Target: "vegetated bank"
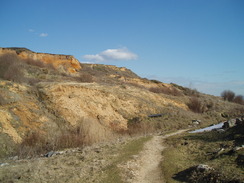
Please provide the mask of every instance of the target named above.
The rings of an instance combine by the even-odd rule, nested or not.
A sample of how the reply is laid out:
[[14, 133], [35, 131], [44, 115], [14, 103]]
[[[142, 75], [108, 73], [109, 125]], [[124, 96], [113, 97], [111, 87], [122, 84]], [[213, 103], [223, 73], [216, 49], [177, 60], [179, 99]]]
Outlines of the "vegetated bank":
[[[0, 48], [0, 143], [2, 147], [0, 153], [1, 158], [8, 156], [29, 157], [42, 154], [60, 149], [72, 147], [83, 147], [97, 142], [116, 139], [120, 135], [144, 134], [159, 131], [165, 131], [185, 128], [189, 126], [203, 126], [224, 120], [228, 116], [234, 116], [244, 112], [243, 106], [225, 101], [219, 97], [211, 96], [174, 84], [168, 84], [139, 77], [129, 69], [106, 65], [96, 64], [81, 64], [73, 56], [41, 53], [36, 53], [24, 48]], [[191, 120], [201, 120], [200, 124], [194, 124]]]
[[236, 125], [228, 128], [227, 122], [223, 125], [224, 129], [214, 130], [208, 132], [184, 134], [184, 135], [174, 137], [167, 139], [168, 148], [163, 153], [164, 158], [168, 160], [162, 163], [161, 167], [167, 182], [178, 182], [201, 183], [206, 183], [204, 182], [213, 183], [217, 182], [226, 183], [244, 183], [244, 132], [244, 118], [237, 118]]
[[55, 151], [55, 154], [48, 153], [49, 156], [35, 158], [15, 160], [6, 160], [0, 167], [0, 183], [19, 182], [23, 183], [30, 182], [42, 183], [43, 182], [76, 183], [80, 182], [85, 183], [89, 183], [93, 182], [98, 183], [121, 183], [123, 182], [120, 169], [117, 165], [118, 165], [129, 160], [141, 151], [144, 143], [151, 139], [148, 135], [147, 137], [133, 138], [121, 138], [112, 142], [105, 142], [84, 147], [85, 148], [78, 148], [66, 149], [59, 151]]

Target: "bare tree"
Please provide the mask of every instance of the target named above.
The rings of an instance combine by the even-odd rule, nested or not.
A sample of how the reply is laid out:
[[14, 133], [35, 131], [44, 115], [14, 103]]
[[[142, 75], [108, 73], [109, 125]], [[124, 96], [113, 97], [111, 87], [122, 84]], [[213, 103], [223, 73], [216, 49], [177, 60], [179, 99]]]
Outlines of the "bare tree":
[[226, 90], [221, 93], [221, 97], [225, 100], [232, 102], [233, 101], [235, 97], [235, 93], [233, 91], [229, 90]]
[[244, 104], [244, 97], [242, 95], [239, 95], [235, 96], [235, 97], [233, 101], [234, 102], [240, 104]]

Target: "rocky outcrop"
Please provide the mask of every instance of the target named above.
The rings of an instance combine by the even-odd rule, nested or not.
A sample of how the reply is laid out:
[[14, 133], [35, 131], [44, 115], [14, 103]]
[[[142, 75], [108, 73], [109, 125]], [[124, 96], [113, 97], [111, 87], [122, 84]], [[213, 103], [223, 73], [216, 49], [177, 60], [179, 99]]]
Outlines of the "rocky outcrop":
[[243, 127], [244, 121], [243, 117], [239, 117], [241, 118], [231, 119], [230, 119], [225, 122], [224, 123], [222, 127], [224, 129], [226, 129], [236, 126], [236, 125], [241, 127], [242, 125]]
[[81, 69], [81, 67], [79, 61], [74, 57], [70, 55], [53, 54], [43, 53], [37, 53], [29, 50], [25, 48], [0, 48], [0, 55], [9, 53], [13, 53], [18, 55], [21, 59], [29, 59], [38, 60], [44, 63], [45, 64], [49, 64], [53, 65], [56, 69], [61, 69], [68, 72], [69, 73], [75, 73]]

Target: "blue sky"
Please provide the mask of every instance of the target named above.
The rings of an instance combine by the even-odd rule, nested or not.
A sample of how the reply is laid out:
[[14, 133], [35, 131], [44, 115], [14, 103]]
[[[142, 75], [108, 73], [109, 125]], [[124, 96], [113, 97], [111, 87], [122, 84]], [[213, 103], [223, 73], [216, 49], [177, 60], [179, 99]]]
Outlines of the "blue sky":
[[188, 87], [195, 88], [202, 92], [215, 95], [219, 95], [225, 89], [233, 90], [236, 94], [244, 95], [244, 0], [238, 0], [114, 0], [41, 0], [0, 0], [0, 47], [25, 47], [37, 52], [42, 52], [73, 55], [81, 62], [88, 62], [114, 65], [131, 69], [140, 76], [160, 80], [168, 83], [173, 82]]

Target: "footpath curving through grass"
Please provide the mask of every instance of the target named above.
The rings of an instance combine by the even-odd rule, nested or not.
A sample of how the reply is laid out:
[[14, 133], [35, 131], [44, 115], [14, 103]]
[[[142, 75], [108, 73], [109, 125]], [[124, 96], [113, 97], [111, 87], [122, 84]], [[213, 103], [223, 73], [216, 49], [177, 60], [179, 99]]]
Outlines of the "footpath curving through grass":
[[103, 179], [99, 182], [104, 183], [104, 182], [109, 183], [121, 183], [123, 182], [121, 177], [119, 168], [116, 166], [123, 162], [125, 162], [132, 158], [133, 155], [135, 155], [139, 154], [140, 151], [142, 151], [144, 144], [152, 138], [151, 136], [145, 136], [147, 137], [142, 137], [131, 141], [123, 146], [119, 152], [119, 153], [112, 163], [107, 167], [103, 170]]

